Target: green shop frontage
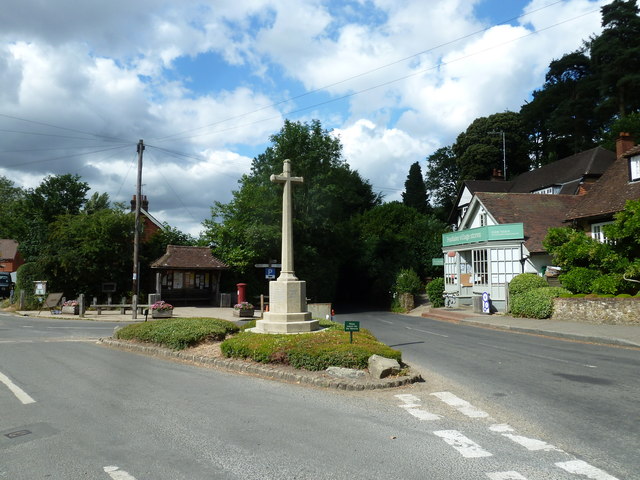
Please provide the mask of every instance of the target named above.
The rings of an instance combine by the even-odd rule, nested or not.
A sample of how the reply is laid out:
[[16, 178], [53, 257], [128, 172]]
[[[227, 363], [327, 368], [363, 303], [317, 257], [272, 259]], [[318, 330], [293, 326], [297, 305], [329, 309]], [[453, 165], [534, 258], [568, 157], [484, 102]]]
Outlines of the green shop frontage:
[[458, 305], [476, 306], [484, 293], [489, 293], [493, 307], [499, 311], [505, 311], [507, 298], [507, 286], [513, 277], [524, 272], [529, 255], [524, 243], [524, 227], [522, 223], [513, 223], [509, 224], [491, 225], [442, 234], [444, 266], [445, 293], [456, 297]]

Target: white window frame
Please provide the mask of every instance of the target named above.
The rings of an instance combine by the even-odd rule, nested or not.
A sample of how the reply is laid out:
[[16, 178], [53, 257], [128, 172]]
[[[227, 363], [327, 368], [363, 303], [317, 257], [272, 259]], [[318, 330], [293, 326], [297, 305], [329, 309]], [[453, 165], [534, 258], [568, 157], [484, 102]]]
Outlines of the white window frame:
[[591, 237], [601, 243], [608, 243], [609, 241], [605, 235], [602, 228], [603, 226], [613, 224], [612, 220], [607, 222], [603, 222], [591, 224]]
[[519, 247], [505, 247], [501, 248], [495, 248], [490, 250], [491, 273], [491, 285], [504, 285], [509, 283], [514, 277], [522, 272], [522, 265], [520, 261], [521, 252]]
[[630, 180], [631, 182], [640, 181], [640, 155], [637, 155], [630, 158], [629, 157]]
[[472, 251], [472, 259], [473, 277], [473, 281], [474, 285], [489, 285], [489, 270], [488, 249], [478, 249]]

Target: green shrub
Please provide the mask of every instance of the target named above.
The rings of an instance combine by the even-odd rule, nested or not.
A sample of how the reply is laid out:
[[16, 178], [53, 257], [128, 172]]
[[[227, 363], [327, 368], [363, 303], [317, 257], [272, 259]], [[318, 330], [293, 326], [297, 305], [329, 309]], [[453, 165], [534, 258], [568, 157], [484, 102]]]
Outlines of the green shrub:
[[542, 319], [551, 317], [553, 311], [553, 299], [562, 295], [570, 294], [569, 290], [559, 287], [541, 287], [514, 296], [511, 303], [511, 313], [516, 316]]
[[221, 351], [226, 357], [246, 358], [263, 363], [281, 363], [309, 370], [323, 370], [330, 366], [334, 366], [363, 369], [367, 367], [369, 357], [375, 354], [401, 361], [401, 353], [379, 342], [369, 331], [364, 329], [353, 334], [353, 344], [350, 343], [350, 334], [343, 331], [341, 324], [337, 324], [322, 332], [296, 335], [266, 335], [249, 332], [244, 332], [226, 340], [221, 344]]
[[607, 294], [614, 295], [621, 292], [625, 287], [623, 280], [622, 274], [606, 274], [599, 277], [595, 279], [592, 285], [592, 292], [599, 294]]
[[169, 318], [129, 325], [117, 331], [115, 337], [121, 339], [154, 343], [178, 350], [186, 348], [208, 340], [219, 341], [226, 339], [226, 335], [238, 332], [239, 328], [232, 322], [218, 319], [202, 318]]
[[559, 279], [564, 288], [566, 288], [574, 293], [582, 293], [587, 294], [592, 292], [592, 285], [595, 279], [601, 275], [598, 271], [583, 267], [576, 267], [560, 275]]
[[[44, 275], [40, 266], [34, 262], [29, 262], [20, 266], [17, 270], [15, 296], [14, 301], [18, 301], [19, 297], [19, 291], [22, 290], [25, 292], [25, 309], [36, 309], [40, 307], [40, 304], [35, 295], [34, 282], [36, 281], [49, 280], [47, 276]], [[51, 287], [50, 281], [48, 286]]]
[[416, 295], [420, 293], [422, 286], [420, 279], [416, 272], [412, 269], [403, 269], [397, 274], [393, 289], [396, 294], [408, 293], [414, 295]]
[[426, 292], [429, 299], [433, 307], [440, 307], [444, 306], [444, 300], [443, 296], [445, 288], [444, 285], [444, 278], [436, 278], [427, 284], [426, 288]]
[[620, 294], [616, 295], [616, 298], [632, 298], [633, 296], [629, 294]]
[[509, 295], [513, 297], [537, 288], [547, 287], [548, 285], [544, 278], [534, 273], [523, 273], [514, 277], [509, 284]]

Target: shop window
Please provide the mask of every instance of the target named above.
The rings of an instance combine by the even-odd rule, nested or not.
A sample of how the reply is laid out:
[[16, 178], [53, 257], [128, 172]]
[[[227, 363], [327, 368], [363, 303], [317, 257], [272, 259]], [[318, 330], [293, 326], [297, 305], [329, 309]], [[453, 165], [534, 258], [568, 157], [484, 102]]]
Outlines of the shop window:
[[506, 247], [508, 248], [491, 249], [490, 253], [491, 271], [491, 284], [508, 284], [514, 277], [520, 273], [522, 269], [520, 261], [520, 249], [516, 247]]
[[454, 252], [448, 252], [445, 256], [444, 272], [445, 274], [445, 285], [457, 285], [457, 254]]
[[476, 285], [488, 285], [488, 267], [487, 250], [483, 249], [481, 250], [473, 250], [473, 260], [472, 264], [473, 268], [473, 283]]

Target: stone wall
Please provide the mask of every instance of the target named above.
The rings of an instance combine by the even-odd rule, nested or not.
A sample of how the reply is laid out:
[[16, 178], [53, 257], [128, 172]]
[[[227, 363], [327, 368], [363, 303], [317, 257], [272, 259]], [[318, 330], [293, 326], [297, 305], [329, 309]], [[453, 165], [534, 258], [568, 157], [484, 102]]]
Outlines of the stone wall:
[[640, 298], [635, 297], [633, 298], [558, 298], [554, 299], [554, 312], [552, 316], [553, 320], [573, 321], [589, 323], [619, 325], [640, 325]]

